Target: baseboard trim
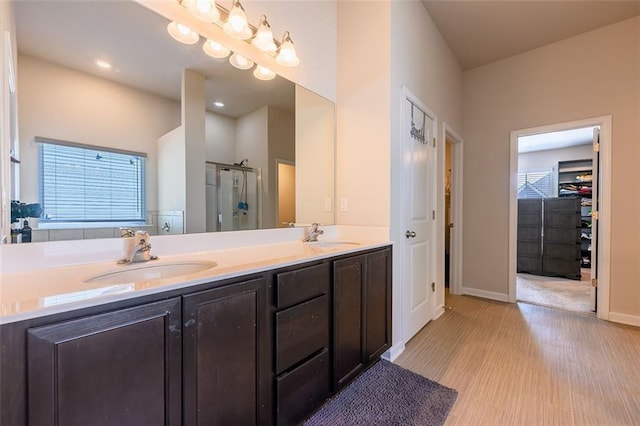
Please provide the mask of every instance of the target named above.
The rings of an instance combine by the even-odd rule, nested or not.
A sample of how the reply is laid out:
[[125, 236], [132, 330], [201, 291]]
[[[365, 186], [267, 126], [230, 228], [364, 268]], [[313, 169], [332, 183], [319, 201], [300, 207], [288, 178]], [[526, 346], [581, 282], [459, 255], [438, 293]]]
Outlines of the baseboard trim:
[[508, 293], [506, 294], [477, 289], [465, 287], [462, 288], [462, 293], [467, 295], [479, 297], [498, 301], [505, 302], [510, 302]]
[[391, 362], [392, 362], [399, 356], [400, 356], [405, 349], [405, 345], [404, 342], [400, 342], [393, 346], [382, 355], [382, 358]]
[[440, 305], [440, 306], [436, 308], [436, 311], [433, 319], [436, 320], [441, 316], [444, 314], [445, 310], [444, 305]]
[[609, 321], [640, 327], [640, 316], [613, 312], [609, 312], [609, 316], [608, 317]]

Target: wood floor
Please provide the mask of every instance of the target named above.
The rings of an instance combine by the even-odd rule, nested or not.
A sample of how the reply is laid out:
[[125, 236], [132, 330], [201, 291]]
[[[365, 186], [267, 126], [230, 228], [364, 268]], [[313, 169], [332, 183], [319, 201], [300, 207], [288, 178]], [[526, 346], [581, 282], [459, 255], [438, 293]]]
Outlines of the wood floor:
[[523, 303], [509, 304], [465, 296], [447, 296], [446, 303], [450, 308], [438, 319], [430, 323], [408, 343], [406, 349], [395, 363], [458, 390], [459, 396], [447, 420], [448, 425], [640, 425], [640, 329], [599, 320], [592, 316]]

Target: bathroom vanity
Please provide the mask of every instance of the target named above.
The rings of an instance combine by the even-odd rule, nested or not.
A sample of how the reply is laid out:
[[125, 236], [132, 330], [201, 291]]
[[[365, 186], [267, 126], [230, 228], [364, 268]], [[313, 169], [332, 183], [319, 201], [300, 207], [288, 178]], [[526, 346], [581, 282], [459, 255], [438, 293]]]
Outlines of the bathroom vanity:
[[0, 401], [1, 424], [208, 424], [295, 424], [309, 416], [316, 408], [373, 364], [391, 346], [391, 246], [387, 243], [308, 251], [305, 256], [287, 257], [288, 261], [264, 262], [261, 268], [232, 267], [234, 274], [213, 274], [209, 280], [204, 271], [195, 282], [169, 285], [124, 298], [112, 297], [89, 306], [39, 315], [1, 324]]

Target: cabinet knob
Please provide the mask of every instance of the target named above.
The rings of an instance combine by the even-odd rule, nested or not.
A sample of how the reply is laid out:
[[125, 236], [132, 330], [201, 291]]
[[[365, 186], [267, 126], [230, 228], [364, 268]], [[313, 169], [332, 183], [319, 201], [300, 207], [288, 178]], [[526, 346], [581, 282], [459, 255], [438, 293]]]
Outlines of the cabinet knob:
[[411, 231], [407, 230], [405, 233], [406, 238], [414, 238], [416, 237], [416, 233], [415, 231]]

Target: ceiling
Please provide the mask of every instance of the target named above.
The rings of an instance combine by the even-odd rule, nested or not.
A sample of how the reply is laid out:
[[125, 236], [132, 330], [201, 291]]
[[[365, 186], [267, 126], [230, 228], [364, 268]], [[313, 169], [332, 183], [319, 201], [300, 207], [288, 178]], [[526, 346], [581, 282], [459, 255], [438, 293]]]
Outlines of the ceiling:
[[593, 131], [594, 127], [587, 127], [585, 128], [574, 129], [568, 130], [551, 132], [522, 136], [518, 138], [518, 154], [545, 150], [566, 148], [581, 145], [592, 144], [593, 140]]
[[467, 70], [484, 65], [592, 30], [624, 20], [640, 14], [640, 0], [599, 0], [539, 0], [535, 1], [521, 0], [422, 0], [437, 27], [463, 68]]
[[[202, 41], [193, 45], [184, 45], [173, 40], [166, 30], [168, 20], [132, 1], [111, 0], [89, 1], [39, 0], [14, 0], [16, 20], [16, 38], [19, 54], [28, 55], [117, 82], [178, 101], [181, 99], [181, 77], [183, 69], [190, 69], [206, 77], [206, 89], [207, 109], [231, 117], [238, 117], [265, 105], [278, 106], [289, 111], [294, 111], [295, 85], [279, 76], [269, 82], [255, 79], [250, 71], [241, 71], [234, 68], [226, 60], [218, 60], [205, 55], [202, 50]], [[96, 66], [95, 59], [105, 59], [112, 63], [113, 70], [105, 70]], [[211, 105], [216, 100], [224, 101], [224, 109], [217, 109]]]

